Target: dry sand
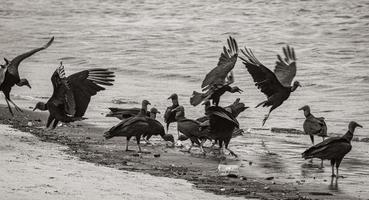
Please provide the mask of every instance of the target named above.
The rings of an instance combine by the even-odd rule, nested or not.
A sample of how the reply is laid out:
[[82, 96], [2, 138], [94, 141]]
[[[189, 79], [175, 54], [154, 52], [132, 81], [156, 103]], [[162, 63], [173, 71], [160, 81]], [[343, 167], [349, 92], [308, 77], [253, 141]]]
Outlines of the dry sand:
[[[78, 199], [82, 198], [91, 199], [116, 199], [183, 199], [230, 199], [230, 196], [237, 197], [263, 199], [355, 199], [341, 194], [328, 193], [317, 186], [313, 188], [275, 181], [255, 176], [255, 172], [250, 171], [247, 176], [239, 177], [219, 176], [218, 171], [219, 159], [213, 156], [204, 157], [200, 154], [194, 153], [190, 154], [181, 152], [179, 148], [171, 148], [159, 138], [152, 138], [153, 145], [145, 145], [142, 149], [148, 153], [136, 154], [137, 147], [132, 140], [130, 147], [134, 152], [125, 152], [125, 138], [113, 138], [105, 141], [102, 136], [104, 129], [81, 122], [65, 127], [58, 127], [54, 130], [48, 130], [44, 129], [47, 113], [31, 112], [17, 113], [16, 117], [12, 118], [4, 106], [0, 106], [0, 124], [10, 124], [14, 128], [22, 131], [31, 133], [36, 137], [6, 128], [6, 132], [2, 131], [0, 145], [2, 157], [0, 166], [1, 174], [6, 174], [0, 179], [1, 189], [0, 194], [7, 195], [5, 199], [44, 199], [50, 196], [54, 199]], [[229, 157], [226, 164], [236, 164], [239, 162]], [[45, 141], [53, 143], [44, 143], [39, 141]], [[158, 153], [160, 157], [153, 156]]]
[[[130, 172], [96, 165], [79, 160], [77, 157], [68, 155], [60, 150], [65, 150], [67, 147], [51, 143], [42, 142], [30, 134], [15, 130], [5, 125], [0, 125], [0, 150], [1, 154], [0, 161], [0, 189], [1, 199], [112, 199], [160, 199], [164, 200], [168, 199], [224, 199], [225, 197], [204, 192], [193, 188], [191, 184], [184, 180], [161, 177], [155, 177], [147, 174], [136, 172]], [[243, 199], [235, 197], [227, 197], [227, 199]]]

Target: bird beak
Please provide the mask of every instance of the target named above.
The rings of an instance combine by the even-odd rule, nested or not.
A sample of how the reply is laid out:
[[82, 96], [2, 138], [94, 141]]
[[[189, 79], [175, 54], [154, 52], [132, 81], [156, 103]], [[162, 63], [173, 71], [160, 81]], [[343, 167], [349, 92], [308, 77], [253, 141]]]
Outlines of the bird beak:
[[160, 111], [157, 111], [157, 114], [161, 114]]
[[357, 124], [357, 127], [359, 127], [363, 128], [363, 126], [359, 124]]
[[30, 84], [27, 84], [27, 86], [31, 89], [32, 88]]
[[35, 111], [37, 108], [38, 107], [34, 107], [33, 111]]
[[302, 107], [297, 110], [303, 110], [303, 107]]

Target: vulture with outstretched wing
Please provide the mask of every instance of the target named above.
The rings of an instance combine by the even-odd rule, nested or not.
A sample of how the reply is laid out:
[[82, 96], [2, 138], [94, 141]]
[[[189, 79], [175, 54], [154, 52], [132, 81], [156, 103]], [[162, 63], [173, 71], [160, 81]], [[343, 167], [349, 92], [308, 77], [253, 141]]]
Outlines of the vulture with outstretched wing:
[[25, 59], [42, 50], [46, 49], [51, 45], [54, 40], [54, 37], [52, 37], [47, 44], [39, 48], [37, 48], [17, 56], [13, 59], [10, 62], [8, 59], [4, 58], [5, 63], [4, 65], [0, 65], [0, 90], [3, 91], [5, 98], [9, 111], [12, 115], [14, 115], [10, 105], [9, 102], [12, 103], [17, 111], [22, 112], [22, 111], [10, 98], [10, 93], [13, 86], [16, 85], [20, 87], [25, 85], [31, 88], [31, 85], [30, 85], [28, 80], [23, 78], [22, 79], [20, 78], [18, 68], [21, 62]]
[[241, 51], [245, 57], [240, 57], [248, 71], [252, 77], [258, 89], [259, 89], [267, 96], [267, 100], [264, 101], [258, 104], [256, 107], [263, 105], [263, 107], [267, 107], [272, 106], [268, 113], [265, 117], [262, 123], [263, 127], [270, 114], [274, 109], [278, 107], [286, 100], [287, 100], [291, 93], [296, 90], [298, 86], [301, 86], [299, 82], [295, 81], [291, 87], [292, 81], [296, 74], [296, 58], [295, 54], [294, 49], [288, 46], [282, 49], [286, 58], [282, 59], [280, 55], [277, 55], [278, 60], [275, 67], [274, 73], [263, 65], [254, 55], [253, 52], [245, 47], [245, 50], [241, 50]]
[[243, 91], [237, 87], [233, 87], [229, 86], [234, 82], [234, 77], [232, 71], [236, 63], [238, 55], [238, 47], [237, 43], [235, 39], [231, 37], [227, 40], [228, 45], [228, 49], [224, 46], [220, 57], [217, 66], [210, 71], [206, 76], [201, 85], [203, 93], [198, 92], [194, 91], [190, 100], [191, 105], [196, 106], [202, 102], [207, 101], [211, 99], [213, 104], [214, 105], [218, 106], [221, 97], [226, 91], [233, 93], [237, 92], [241, 93]]
[[101, 85], [108, 86], [113, 85], [114, 77], [115, 77], [114, 72], [102, 68], [85, 70], [71, 75], [67, 77], [65, 75], [64, 66], [61, 64], [53, 74], [51, 80], [54, 89], [51, 97], [46, 104], [42, 102], [38, 102], [33, 110], [39, 109], [42, 110], [48, 110], [50, 114], [47, 121], [47, 128], [54, 120], [53, 127], [54, 129], [59, 121], [67, 123], [83, 119], [85, 113], [90, 102], [92, 96], [96, 95], [98, 92], [106, 89]]

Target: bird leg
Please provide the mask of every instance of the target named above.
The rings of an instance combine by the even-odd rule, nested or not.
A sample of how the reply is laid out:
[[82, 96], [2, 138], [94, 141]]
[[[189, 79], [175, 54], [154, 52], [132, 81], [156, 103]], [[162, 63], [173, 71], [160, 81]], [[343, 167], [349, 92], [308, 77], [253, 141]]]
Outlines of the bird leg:
[[129, 148], [128, 149], [130, 137], [127, 137], [126, 146], [126, 150], [124, 151], [130, 151]]
[[254, 108], [256, 108], [267, 102], [267, 100], [261, 102]]
[[332, 174], [331, 176], [333, 177], [337, 177], [336, 176], [334, 173], [334, 168], [335, 160], [331, 160]]
[[140, 136], [137, 137], [136, 135], [136, 139], [139, 151], [137, 152], [141, 153], [142, 152], [140, 144]]
[[238, 155], [236, 154], [231, 150], [227, 147], [224, 149], [227, 149], [229, 151], [230, 155], [234, 156], [234, 157], [238, 158]]
[[268, 118], [269, 118], [270, 112], [266, 115], [265, 114], [265, 118], [263, 120], [262, 126], [264, 126]]
[[203, 145], [206, 141], [206, 139], [205, 139], [201, 141], [200, 145], [200, 149], [205, 156], [206, 154], [206, 153], [203, 148]]
[[311, 139], [313, 146], [314, 144], [314, 136], [312, 135], [310, 135], [310, 139]]
[[6, 97], [5, 99], [8, 106], [9, 111], [14, 118], [14, 114], [9, 103], [8, 99]]
[[10, 99], [8, 100], [14, 105], [15, 109], [19, 112], [23, 112], [22, 109], [21, 109]]

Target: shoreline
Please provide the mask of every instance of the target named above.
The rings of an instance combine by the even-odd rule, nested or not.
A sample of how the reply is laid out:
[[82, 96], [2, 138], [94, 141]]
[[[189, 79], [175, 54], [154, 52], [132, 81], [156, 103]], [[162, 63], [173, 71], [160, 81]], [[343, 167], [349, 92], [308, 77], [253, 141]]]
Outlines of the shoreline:
[[[82, 122], [75, 123], [67, 126], [58, 127], [54, 130], [44, 130], [45, 122], [48, 113], [33, 112], [25, 109], [23, 113], [17, 113], [13, 119], [9, 114], [6, 106], [0, 104], [0, 112], [4, 113], [0, 118], [0, 123], [10, 125], [14, 128], [24, 132], [28, 132], [36, 136], [42, 141], [66, 145], [68, 148], [64, 151], [71, 155], [78, 157], [80, 160], [120, 170], [139, 172], [159, 177], [166, 177], [178, 179], [183, 179], [193, 184], [194, 188], [219, 195], [263, 199], [356, 199], [342, 194], [334, 194], [324, 191], [320, 191], [319, 188], [307, 188], [294, 185], [290, 183], [277, 182], [261, 178], [253, 177], [251, 171], [249, 176], [236, 177], [218, 176], [218, 169], [219, 161], [215, 157], [209, 156], [205, 158], [200, 154], [192, 153], [191, 154], [181, 152], [178, 148], [171, 148], [167, 147], [166, 143], [159, 138], [152, 138], [153, 145], [142, 145], [143, 149], [146, 153], [136, 154], [137, 147], [134, 142], [130, 142], [130, 149], [135, 150], [132, 152], [124, 152], [125, 138], [113, 138], [109, 140], [104, 140], [102, 136], [104, 129]], [[238, 162], [227, 157], [227, 163]], [[159, 157], [155, 157], [154, 154], [159, 154]]]

